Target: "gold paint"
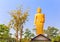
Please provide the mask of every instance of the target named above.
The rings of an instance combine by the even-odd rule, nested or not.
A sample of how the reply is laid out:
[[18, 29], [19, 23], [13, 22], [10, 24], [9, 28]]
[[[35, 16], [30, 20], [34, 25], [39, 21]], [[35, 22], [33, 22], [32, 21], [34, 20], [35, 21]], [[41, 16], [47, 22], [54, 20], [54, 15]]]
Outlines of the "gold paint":
[[42, 34], [43, 34], [43, 28], [45, 20], [45, 15], [41, 13], [41, 8], [38, 8], [37, 10], [37, 14], [35, 14], [34, 23], [36, 27], [36, 33], [37, 35]]

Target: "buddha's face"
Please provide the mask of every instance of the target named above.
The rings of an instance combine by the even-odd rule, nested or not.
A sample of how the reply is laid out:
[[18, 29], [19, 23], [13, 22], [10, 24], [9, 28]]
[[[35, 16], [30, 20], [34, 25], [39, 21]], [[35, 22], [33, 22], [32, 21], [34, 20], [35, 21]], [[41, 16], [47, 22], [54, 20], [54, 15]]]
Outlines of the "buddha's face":
[[37, 13], [41, 13], [41, 8], [37, 8]]

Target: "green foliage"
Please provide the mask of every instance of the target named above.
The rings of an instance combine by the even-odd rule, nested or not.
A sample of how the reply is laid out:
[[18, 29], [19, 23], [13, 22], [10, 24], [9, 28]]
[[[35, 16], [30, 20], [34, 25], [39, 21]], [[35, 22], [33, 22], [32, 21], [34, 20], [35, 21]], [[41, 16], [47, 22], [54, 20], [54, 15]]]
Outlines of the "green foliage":
[[60, 36], [57, 35], [55, 38], [52, 38], [52, 42], [57, 41], [55, 42], [60, 42]]
[[45, 31], [45, 34], [47, 34], [47, 36], [51, 39], [55, 37], [57, 37], [55, 36], [59, 34], [57, 33], [59, 30], [57, 28], [48, 26], [48, 29], [43, 31]]
[[32, 38], [35, 36], [28, 28], [24, 30], [26, 31], [23, 33], [24, 39], [23, 37], [22, 42], [29, 42], [31, 39]]
[[24, 37], [28, 39], [30, 39], [35, 36], [29, 29], [26, 29], [24, 33]]
[[53, 42], [60, 42], [60, 35], [59, 37], [60, 33], [59, 35], [59, 29], [56, 29], [58, 28], [48, 26], [48, 29], [43, 31], [45, 32], [46, 35], [47, 33], [47, 37], [49, 37], [52, 41]]
[[22, 42], [30, 42], [30, 39], [24, 38], [23, 37]]
[[6, 42], [5, 38], [6, 39], [9, 38], [9, 29], [6, 25], [2, 24], [0, 24], [0, 42]]
[[3, 24], [1, 24], [0, 27], [0, 37], [5, 38], [7, 38], [9, 34], [9, 28]]

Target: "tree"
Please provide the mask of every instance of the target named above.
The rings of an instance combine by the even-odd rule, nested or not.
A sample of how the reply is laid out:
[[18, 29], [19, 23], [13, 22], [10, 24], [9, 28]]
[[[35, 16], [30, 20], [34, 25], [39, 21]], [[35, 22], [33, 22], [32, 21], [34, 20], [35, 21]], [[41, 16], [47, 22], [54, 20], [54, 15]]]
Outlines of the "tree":
[[32, 38], [35, 36], [28, 28], [24, 30], [26, 31], [23, 33], [24, 39], [23, 37], [22, 42], [29, 42], [31, 39]]
[[26, 29], [24, 33], [24, 37], [28, 39], [30, 39], [35, 36], [29, 29]]
[[0, 42], [6, 42], [6, 41], [9, 37], [9, 29], [6, 25], [2, 24], [0, 24]]
[[57, 28], [48, 26], [48, 29], [43, 31], [46, 32], [44, 33], [48, 35], [47, 36], [51, 39], [55, 37], [57, 37], [55, 36], [59, 33], [57, 33], [59, 30]]
[[52, 42], [57, 41], [55, 42], [60, 42], [60, 36], [58, 35], [54, 38], [52, 38]]
[[23, 14], [21, 9], [16, 9], [18, 10], [14, 10], [10, 13], [12, 17], [12, 18], [9, 24], [9, 26], [15, 29], [16, 31], [16, 42], [18, 42], [18, 31], [20, 31], [20, 42], [22, 38], [22, 34], [23, 26], [24, 24], [27, 19], [28, 13], [28, 11], [25, 11]]

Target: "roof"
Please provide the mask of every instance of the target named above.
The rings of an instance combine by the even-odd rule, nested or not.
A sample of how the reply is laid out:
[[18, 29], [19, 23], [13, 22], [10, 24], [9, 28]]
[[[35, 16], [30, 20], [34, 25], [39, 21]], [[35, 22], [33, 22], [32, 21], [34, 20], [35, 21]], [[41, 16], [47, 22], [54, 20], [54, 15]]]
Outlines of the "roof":
[[36, 40], [40, 40], [38, 41], [42, 40], [45, 41], [43, 40], [50, 41], [52, 40], [50, 39], [45, 36], [41, 34], [40, 34], [35, 37], [31, 39], [31, 41]]

